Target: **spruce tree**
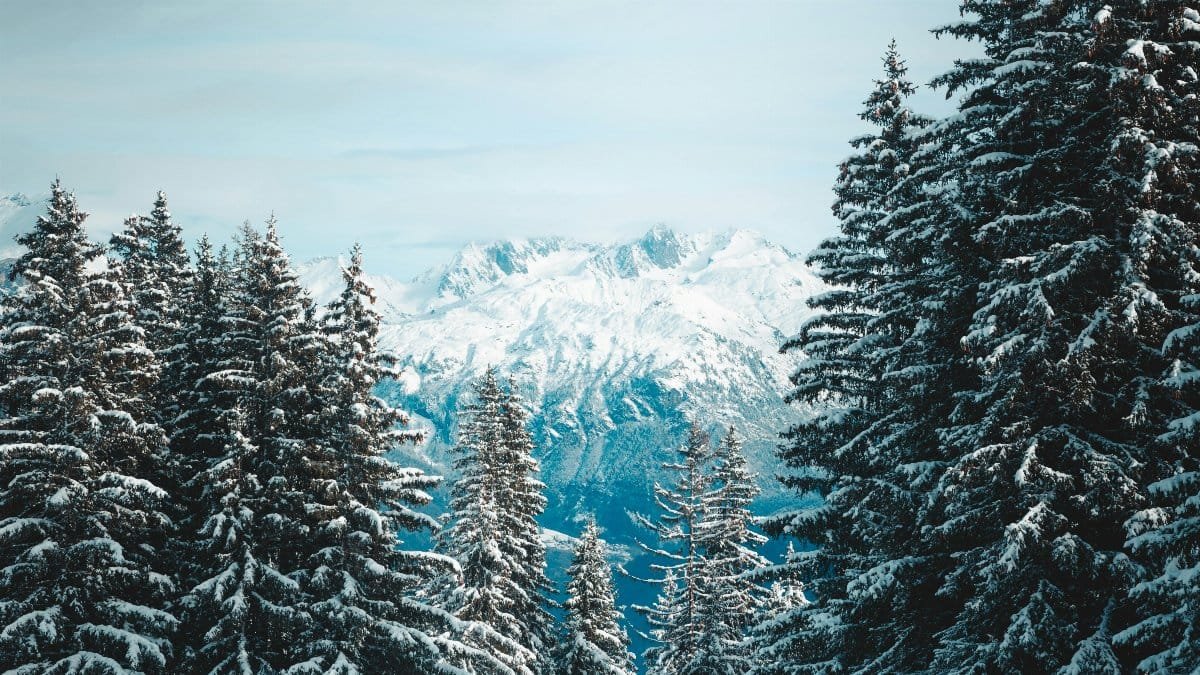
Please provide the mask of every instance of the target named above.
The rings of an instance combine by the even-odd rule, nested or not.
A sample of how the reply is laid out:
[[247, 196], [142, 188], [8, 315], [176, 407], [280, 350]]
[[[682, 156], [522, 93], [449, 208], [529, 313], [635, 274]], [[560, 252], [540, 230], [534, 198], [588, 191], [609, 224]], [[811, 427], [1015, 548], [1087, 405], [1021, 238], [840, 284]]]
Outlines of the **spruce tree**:
[[[188, 368], [186, 346], [183, 335], [186, 316], [184, 312], [192, 286], [192, 269], [180, 227], [172, 221], [165, 193], [158, 191], [150, 216], [133, 215], [126, 220], [124, 229], [110, 238], [108, 265], [111, 276], [121, 284], [134, 307], [134, 324], [141, 330], [145, 344], [154, 354], [158, 370], [155, 387], [145, 393], [150, 416], [169, 436], [174, 430], [174, 423], [180, 412], [180, 394], [188, 388], [183, 371]], [[181, 459], [172, 455], [169, 451], [161, 458], [155, 475], [157, 483], [173, 495], [180, 495], [185, 477], [176, 469]], [[185, 516], [173, 502], [171, 513], [173, 519], [180, 520]]]
[[[1111, 180], [1105, 185], [1109, 217], [1131, 228], [1130, 273], [1146, 280], [1143, 292], [1152, 291], [1163, 306], [1147, 318], [1153, 322], [1145, 337], [1151, 346], [1164, 330], [1164, 371], [1156, 386], [1144, 387], [1145, 421], [1169, 420], [1148, 448], [1154, 451], [1139, 471], [1140, 488], [1147, 501], [1126, 523], [1126, 550], [1138, 567], [1125, 605], [1132, 611], [1117, 622], [1115, 640], [1124, 666], [1142, 673], [1189, 672], [1200, 668], [1200, 512], [1200, 438], [1195, 431], [1199, 408], [1195, 374], [1200, 371], [1195, 326], [1200, 325], [1197, 244], [1200, 233], [1200, 159], [1194, 149], [1200, 142], [1200, 84], [1194, 70], [1200, 54], [1200, 14], [1194, 4], [1179, 2], [1113, 2], [1094, 16], [1094, 37], [1090, 45], [1094, 66], [1109, 74], [1117, 123], [1109, 130]], [[1146, 322], [1139, 307], [1138, 324]]]
[[427, 552], [402, 550], [400, 531], [436, 528], [436, 520], [414, 509], [431, 501], [427, 491], [441, 480], [416, 469], [400, 467], [385, 456], [397, 443], [419, 440], [413, 432], [403, 430], [408, 418], [374, 394], [378, 384], [393, 373], [390, 359], [378, 351], [379, 316], [374, 307], [374, 292], [364, 279], [361, 248], [355, 247], [348, 266], [343, 269], [344, 289], [325, 314], [323, 326], [327, 339], [323, 378], [319, 383], [320, 410], [315, 420], [322, 433], [308, 457], [311, 473], [313, 551], [301, 576], [313, 619], [307, 632], [298, 637], [295, 652], [302, 663], [294, 672], [348, 675], [352, 673], [433, 672], [453, 661], [465, 661], [477, 668], [496, 667], [494, 659], [449, 636], [462, 631], [453, 617], [415, 597], [422, 586], [453, 571], [453, 562]]
[[[768, 586], [747, 634], [752, 656], [749, 672], [755, 675], [783, 675], [807, 671], [796, 664], [813, 664], [817, 659], [811, 654], [802, 653], [805, 647], [818, 642], [809, 623], [813, 617], [803, 613], [812, 604], [804, 592], [804, 583], [778, 573], [777, 578]], [[789, 543], [784, 565], [777, 568], [777, 572], [787, 569], [788, 562], [795, 558], [794, 547]]]
[[710, 437], [698, 424], [692, 423], [685, 443], [677, 449], [678, 460], [663, 463], [663, 467], [676, 475], [670, 487], [655, 483], [654, 494], [658, 512], [653, 519], [644, 515], [635, 515], [635, 521], [656, 536], [656, 545], [641, 544], [655, 559], [650, 568], [663, 577], [650, 580], [659, 586], [658, 599], [653, 607], [637, 607], [650, 621], [655, 644], [646, 651], [647, 672], [661, 675], [682, 673], [702, 651], [704, 632], [702, 621], [704, 550], [698, 527], [703, 511], [702, 500], [709, 486], [708, 466], [711, 458]]
[[524, 624], [527, 643], [539, 658], [539, 669], [546, 673], [553, 672], [552, 654], [556, 647], [555, 620], [549, 610], [555, 603], [548, 597], [554, 588], [546, 575], [546, 551], [538, 519], [546, 509], [545, 485], [537, 476], [541, 466], [534, 457], [535, 447], [529, 428], [529, 417], [515, 379], [509, 376], [501, 405], [501, 452], [497, 455], [499, 474], [495, 497], [505, 532], [503, 547], [506, 553], [522, 563], [516, 569], [516, 583], [529, 591], [515, 607]]
[[756, 549], [767, 539], [752, 528], [754, 517], [749, 508], [759, 491], [742, 451], [742, 442], [731, 425], [713, 453], [708, 489], [700, 499], [701, 514], [695, 528], [704, 558], [699, 570], [699, 617], [703, 632], [697, 653], [685, 672], [696, 673], [740, 675], [752, 669], [754, 658], [747, 635], [757, 616], [765, 594], [758, 577], [771, 565]]
[[[171, 434], [179, 409], [179, 394], [184, 388], [181, 378], [186, 352], [182, 345], [183, 312], [190, 289], [192, 271], [180, 228], [172, 222], [164, 193], [159, 191], [150, 217], [133, 215], [125, 220], [124, 229], [111, 237], [108, 248], [108, 276], [122, 288], [132, 308], [132, 320], [147, 348], [153, 353], [156, 370], [153, 386], [142, 390], [142, 408], [138, 418], [154, 421], [165, 434]], [[163, 533], [165, 540], [156, 544], [163, 552], [162, 569], [174, 578], [180, 577], [181, 557], [175, 547], [178, 542], [178, 526], [186, 517], [181, 497], [183, 483], [187, 478], [179, 469], [182, 459], [174, 456], [165, 436], [156, 445], [160, 451], [152, 469], [152, 480], [170, 495], [167, 507], [172, 523]]]
[[456, 560], [460, 567], [458, 582], [440, 591], [440, 604], [461, 620], [478, 623], [482, 628], [467, 636], [469, 645], [492, 651], [507, 667], [519, 673], [550, 672], [553, 667], [547, 604], [545, 597], [544, 547], [537, 535], [536, 517], [545, 506], [540, 483], [533, 476], [538, 464], [529, 454], [532, 448], [515, 392], [500, 386], [495, 369], [490, 367], [476, 384], [473, 398], [459, 413], [455, 466], [459, 474], [452, 489], [448, 523], [437, 533], [436, 550]]
[[[179, 408], [166, 425], [171, 429], [170, 471], [181, 503], [191, 503], [198, 495], [201, 487], [193, 481], [202, 466], [207, 447], [213, 441], [208, 435], [220, 426], [220, 411], [228, 406], [234, 390], [216, 387], [217, 380], [206, 380], [210, 374], [220, 371], [231, 357], [231, 345], [226, 339], [226, 331], [232, 321], [231, 279], [226, 268], [228, 263], [214, 248], [206, 236], [201, 236], [195, 248], [196, 263], [188, 286], [180, 296], [182, 321], [179, 330], [179, 387], [175, 395]], [[187, 509], [176, 525], [187, 531], [194, 514]], [[220, 404], [214, 399], [227, 399]]]
[[945, 250], [971, 251], [942, 241], [944, 202], [952, 192], [940, 178], [943, 148], [954, 145], [953, 133], [910, 111], [905, 101], [915, 90], [893, 42], [884, 56], [884, 77], [877, 81], [860, 116], [875, 129], [851, 142], [857, 151], [841, 165], [833, 210], [842, 234], [821, 244], [809, 258], [834, 289], [809, 301], [819, 311], [783, 349], [802, 350], [806, 358], [793, 376], [788, 400], [812, 404], [818, 414], [786, 431], [780, 457], [790, 470], [782, 481], [803, 496], [814, 492], [825, 500], [821, 507], [783, 513], [767, 522], [768, 532], [798, 537], [819, 546], [788, 557], [778, 573], [807, 580], [817, 602], [790, 613], [791, 628], [776, 626], [772, 633], [782, 641], [776, 650], [794, 672], [861, 668], [878, 672], [918, 668], [928, 656], [932, 622], [927, 618], [933, 605], [918, 600], [934, 568], [911, 540], [923, 492], [936, 472], [938, 447], [933, 421], [950, 410], [949, 393], [959, 332], [943, 317], [966, 293]]
[[83, 233], [84, 214], [57, 180], [46, 215], [18, 241], [27, 248], [12, 270], [25, 281], [16, 293], [3, 299], [3, 325], [0, 329], [0, 412], [0, 483], [0, 668], [13, 673], [165, 673], [171, 656], [170, 637], [177, 621], [164, 607], [174, 588], [170, 579], [155, 568], [159, 553], [154, 546], [168, 522], [161, 509], [165, 494], [148, 479], [162, 434], [143, 415], [145, 390], [154, 385], [154, 360], [131, 321], [131, 309], [121, 287], [103, 274], [89, 271], [88, 264], [102, 253]]
[[[305, 380], [320, 370], [320, 335], [311, 319], [310, 302], [299, 285], [279, 241], [272, 218], [264, 237], [244, 227], [223, 312], [217, 337], [190, 332], [198, 341], [190, 349], [206, 353], [211, 365], [195, 381], [177, 440], [186, 454], [199, 458], [191, 485], [196, 505], [190, 538], [194, 560], [183, 608], [190, 661], [199, 672], [276, 672], [295, 664], [295, 641], [311, 620], [298, 572], [309, 551], [311, 532], [307, 512], [311, 498], [305, 491], [311, 484], [305, 453], [311, 449], [312, 420], [317, 407]], [[198, 289], [218, 281], [210, 259], [197, 274]]]
[[[851, 295], [875, 317], [907, 311], [911, 324], [870, 319], [869, 339], [885, 348], [843, 359], [853, 328], [828, 331], [837, 340], [800, 339], [817, 354], [796, 381], [800, 400], [867, 401], [877, 394], [882, 414], [863, 415], [859, 407], [835, 409], [825, 419], [792, 431], [795, 449], [783, 455], [791, 466], [811, 472], [790, 484], [824, 494], [823, 508], [776, 518], [772, 527], [825, 545], [787, 567], [816, 582], [817, 598], [770, 653], [801, 655], [786, 672], [822, 670], [977, 672], [1114, 672], [1121, 669], [1112, 642], [1122, 647], [1124, 663], [1166, 672], [1185, 663], [1193, 633], [1186, 582], [1190, 533], [1175, 520], [1188, 498], [1194, 451], [1188, 438], [1191, 301], [1195, 286], [1195, 79], [1186, 56], [1195, 53], [1193, 12], [1181, 4], [997, 1], [963, 1], [966, 20], [938, 32], [981, 41], [987, 57], [960, 63], [935, 82], [964, 95], [958, 114], [914, 132], [909, 175], [888, 192], [880, 275], [848, 283], [851, 291], [876, 285], [873, 293]], [[845, 381], [867, 381], [866, 394], [850, 397]], [[802, 636], [838, 646], [824, 654]], [[831, 312], [854, 315], [835, 300]], [[850, 557], [846, 542], [862, 542]]]
[[192, 270], [180, 227], [172, 221], [165, 193], [159, 190], [150, 216], [132, 215], [125, 221], [123, 230], [113, 235], [109, 244], [110, 259], [109, 266], [117, 276], [136, 307], [135, 323], [143, 330], [147, 346], [154, 351], [159, 362], [166, 372], [160, 380], [164, 414], [169, 415], [171, 406], [170, 394], [180, 386], [172, 369], [177, 366], [180, 343], [178, 337], [184, 316], [182, 312], [185, 297], [191, 285]]
[[636, 607], [646, 618], [650, 626], [649, 636], [656, 644], [644, 653], [647, 675], [666, 675], [679, 672], [690, 662], [694, 649], [690, 649], [685, 652], [670, 648], [679, 640], [689, 640], [694, 624], [687, 621], [687, 607], [680, 581], [672, 569], [668, 569], [657, 583], [659, 588], [654, 604], [649, 607]]
[[606, 548], [594, 521], [589, 521], [575, 547], [573, 561], [568, 568], [567, 599], [564, 604], [566, 612], [566, 635], [561, 644], [555, 672], [564, 675], [633, 675], [633, 655], [628, 651], [629, 639], [622, 625], [623, 618], [615, 603], [615, 593], [610, 568], [606, 558]]
[[977, 304], [961, 343], [980, 382], [958, 394], [959, 407], [941, 434], [949, 463], [929, 496], [923, 526], [928, 543], [951, 563], [936, 597], [957, 611], [939, 635], [932, 667], [948, 672], [1011, 671], [1112, 672], [1119, 668], [1112, 646], [1114, 626], [1132, 572], [1122, 549], [1125, 522], [1144, 502], [1137, 483], [1163, 414], [1153, 382], [1163, 370], [1159, 346], [1175, 319], [1170, 305], [1181, 284], [1173, 256], [1122, 207], [1128, 203], [1128, 181], [1114, 179], [1109, 153], [1118, 123], [1109, 70], [1098, 66], [1108, 48], [1092, 43], [1099, 3], [967, 2], [962, 6], [976, 17], [944, 31], [983, 42], [987, 58], [959, 65], [942, 79], [953, 91], [970, 88], [960, 108], [966, 129], [958, 163], [959, 207], [971, 216], [954, 226], [971, 237], [984, 263]]

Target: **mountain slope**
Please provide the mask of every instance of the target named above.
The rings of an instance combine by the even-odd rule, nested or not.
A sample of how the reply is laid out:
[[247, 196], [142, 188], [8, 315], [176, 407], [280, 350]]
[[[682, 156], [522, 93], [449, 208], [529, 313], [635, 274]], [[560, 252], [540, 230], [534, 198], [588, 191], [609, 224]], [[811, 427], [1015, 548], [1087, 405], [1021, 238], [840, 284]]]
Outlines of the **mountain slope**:
[[45, 199], [33, 200], [19, 193], [0, 197], [0, 293], [12, 287], [8, 275], [13, 263], [24, 249], [15, 240], [15, 236], [30, 231], [45, 208]]
[[[407, 371], [404, 380], [386, 392], [390, 399], [416, 414], [427, 425], [431, 438], [420, 451], [432, 466], [443, 468], [453, 435], [455, 409], [475, 378], [491, 364], [510, 374], [532, 407], [534, 429], [551, 498], [548, 526], [573, 530], [564, 523], [582, 511], [594, 511], [611, 530], [627, 531], [626, 509], [648, 509], [652, 484], [692, 418], [715, 430], [734, 423], [746, 438], [751, 462], [763, 477], [766, 509], [779, 495], [772, 479], [777, 434], [800, 414], [781, 400], [795, 358], [778, 354], [778, 347], [806, 316], [805, 298], [821, 290], [820, 283], [797, 256], [749, 231], [688, 235], [657, 227], [636, 241], [603, 247], [555, 237], [467, 246], [449, 264], [406, 283], [375, 277], [385, 319], [384, 346], [399, 356]], [[323, 259], [305, 265], [302, 277], [320, 301], [336, 292], [337, 260]]]

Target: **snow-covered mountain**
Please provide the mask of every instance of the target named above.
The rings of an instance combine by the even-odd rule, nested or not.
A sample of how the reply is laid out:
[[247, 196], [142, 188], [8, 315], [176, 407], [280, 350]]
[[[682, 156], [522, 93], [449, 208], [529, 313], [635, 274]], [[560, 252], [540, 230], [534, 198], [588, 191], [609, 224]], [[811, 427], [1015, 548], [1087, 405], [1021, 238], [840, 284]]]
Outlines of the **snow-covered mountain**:
[[20, 254], [21, 247], [13, 240], [16, 236], [30, 229], [45, 207], [44, 200], [34, 200], [21, 193], [17, 193], [7, 196], [0, 196], [0, 260], [15, 258]]
[[[548, 525], [574, 531], [564, 521], [589, 510], [612, 529], [627, 529], [626, 510], [647, 508], [652, 482], [661, 475], [659, 464], [670, 456], [692, 418], [715, 431], [733, 423], [746, 439], [751, 461], [764, 478], [764, 509], [778, 496], [773, 451], [780, 432], [801, 413], [781, 400], [796, 357], [779, 355], [778, 348], [808, 314], [804, 300], [822, 288], [800, 257], [748, 230], [688, 235], [657, 227], [638, 240], [614, 245], [589, 244], [556, 237], [466, 246], [449, 263], [408, 282], [374, 277], [385, 319], [384, 346], [399, 356], [407, 371], [404, 379], [386, 392], [395, 402], [418, 416], [431, 435], [421, 452], [430, 465], [444, 468], [454, 429], [454, 411], [475, 378], [491, 364], [510, 374], [532, 407], [534, 427], [551, 499]], [[338, 290], [338, 260], [320, 259], [302, 266], [302, 277], [319, 301], [329, 300]]]
[[[657, 227], [635, 241], [606, 245], [550, 237], [467, 245], [452, 260], [406, 282], [386, 276], [372, 276], [385, 318], [384, 346], [398, 355], [406, 369], [404, 378], [385, 392], [398, 404], [414, 413], [430, 438], [417, 452], [433, 467], [443, 472], [454, 431], [454, 411], [475, 378], [490, 364], [513, 376], [532, 408], [534, 427], [551, 502], [547, 525], [570, 532], [569, 518], [591, 510], [610, 528], [626, 527], [625, 510], [648, 508], [651, 485], [693, 418], [715, 431], [733, 423], [746, 439], [751, 461], [763, 477], [765, 510], [778, 495], [773, 452], [779, 432], [801, 413], [781, 400], [796, 357], [780, 355], [777, 348], [807, 315], [805, 299], [822, 288], [799, 256], [746, 230], [688, 235]], [[44, 208], [44, 200], [15, 195], [0, 198], [0, 273], [21, 250], [12, 237], [31, 228]], [[329, 257], [300, 264], [303, 279], [318, 301], [328, 301], [341, 289], [340, 261]], [[387, 261], [370, 260], [377, 268]]]
[[21, 254], [22, 248], [15, 240], [15, 236], [30, 230], [45, 207], [44, 200], [34, 200], [20, 193], [0, 197], [0, 294], [12, 286], [8, 277], [13, 262]]

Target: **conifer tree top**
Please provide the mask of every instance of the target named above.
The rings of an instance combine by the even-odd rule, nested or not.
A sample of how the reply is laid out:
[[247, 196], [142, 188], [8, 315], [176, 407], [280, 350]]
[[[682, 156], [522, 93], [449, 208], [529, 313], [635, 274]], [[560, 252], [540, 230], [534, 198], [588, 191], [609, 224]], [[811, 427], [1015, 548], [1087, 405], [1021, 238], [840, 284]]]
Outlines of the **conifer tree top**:
[[884, 68], [884, 78], [875, 81], [876, 86], [864, 103], [865, 108], [859, 115], [861, 119], [878, 126], [885, 127], [895, 124], [904, 124], [907, 120], [908, 112], [904, 105], [905, 98], [913, 94], [917, 88], [907, 79], [908, 66], [901, 58], [894, 38], [889, 44], [883, 58]]

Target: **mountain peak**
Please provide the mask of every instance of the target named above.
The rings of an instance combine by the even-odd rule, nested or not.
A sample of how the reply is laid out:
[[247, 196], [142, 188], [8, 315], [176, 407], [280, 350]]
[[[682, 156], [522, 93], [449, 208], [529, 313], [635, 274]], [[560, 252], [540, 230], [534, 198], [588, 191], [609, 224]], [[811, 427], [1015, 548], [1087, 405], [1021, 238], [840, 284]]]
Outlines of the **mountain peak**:
[[464, 247], [447, 266], [440, 280], [437, 291], [439, 296], [444, 298], [463, 299], [482, 288], [490, 286], [508, 277], [530, 273], [540, 262], [557, 253], [585, 247], [560, 237], [501, 240], [485, 244], [471, 243]]
[[16, 193], [0, 197], [0, 259], [16, 257], [24, 249], [16, 244], [14, 240], [15, 236], [28, 231], [33, 228], [44, 208], [46, 197], [31, 198], [22, 193]]
[[661, 225], [657, 225], [639, 240], [638, 244], [645, 254], [648, 261], [661, 268], [669, 268], [678, 265], [689, 250], [691, 242], [681, 237], [673, 230]]
[[4, 201], [9, 203], [14, 207], [18, 208], [30, 206], [33, 202], [24, 194], [19, 192], [0, 198], [0, 201]]

